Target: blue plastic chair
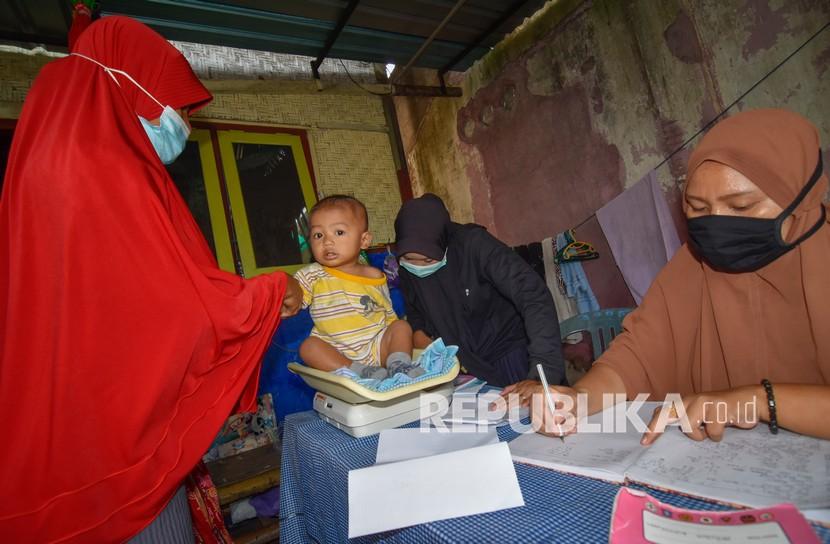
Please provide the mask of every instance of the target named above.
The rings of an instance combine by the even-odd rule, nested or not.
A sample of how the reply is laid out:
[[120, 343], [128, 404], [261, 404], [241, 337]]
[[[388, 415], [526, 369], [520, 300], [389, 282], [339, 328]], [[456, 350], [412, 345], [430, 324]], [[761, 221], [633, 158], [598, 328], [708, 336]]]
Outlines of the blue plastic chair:
[[560, 335], [563, 340], [572, 334], [579, 332], [588, 332], [591, 336], [594, 360], [598, 359], [601, 354], [607, 349], [611, 342], [622, 330], [622, 321], [625, 315], [631, 312], [634, 308], [613, 308], [579, 314], [567, 319], [560, 324]]

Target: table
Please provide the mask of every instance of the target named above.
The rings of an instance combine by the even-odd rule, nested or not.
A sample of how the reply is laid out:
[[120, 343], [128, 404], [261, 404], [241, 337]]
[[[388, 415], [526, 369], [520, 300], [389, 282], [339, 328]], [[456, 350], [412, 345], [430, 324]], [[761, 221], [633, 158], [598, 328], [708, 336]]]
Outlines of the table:
[[[429, 523], [354, 539], [353, 542], [428, 542], [432, 543], [535, 542], [606, 543], [614, 497], [619, 489], [619, 485], [517, 463], [516, 472], [526, 505], [522, 507]], [[338, 543], [348, 541], [348, 504], [347, 475], [350, 470], [374, 465], [378, 435], [356, 439], [322, 421], [314, 411], [307, 411], [286, 416], [283, 436], [280, 500], [280, 534], [282, 543]], [[677, 506], [701, 510], [727, 510], [724, 506], [702, 500], [642, 487], [659, 500]], [[499, 440], [508, 441], [518, 436], [509, 426], [498, 428]], [[821, 541], [830, 543], [830, 529], [814, 525]]]

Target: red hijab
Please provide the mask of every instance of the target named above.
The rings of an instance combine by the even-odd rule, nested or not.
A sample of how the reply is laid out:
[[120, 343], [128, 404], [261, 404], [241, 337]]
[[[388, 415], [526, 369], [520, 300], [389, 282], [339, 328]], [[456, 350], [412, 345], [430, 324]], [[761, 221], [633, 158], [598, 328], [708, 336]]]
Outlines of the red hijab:
[[[137, 118], [157, 118], [162, 108], [126, 78], [117, 74], [118, 84], [98, 65], [75, 55], [48, 64], [33, 83], [17, 125], [0, 204], [0, 412], [8, 442], [0, 454], [0, 541], [87, 542], [124, 541], [139, 532], [160, 512], [205, 451], [237, 402], [244, 409], [254, 408], [260, 360], [278, 323], [286, 276], [280, 273], [245, 280], [218, 269], [209, 248]], [[80, 37], [73, 50], [129, 74], [166, 106], [195, 110], [211, 100], [182, 55], [152, 29], [125, 17], [107, 17], [91, 25]]]

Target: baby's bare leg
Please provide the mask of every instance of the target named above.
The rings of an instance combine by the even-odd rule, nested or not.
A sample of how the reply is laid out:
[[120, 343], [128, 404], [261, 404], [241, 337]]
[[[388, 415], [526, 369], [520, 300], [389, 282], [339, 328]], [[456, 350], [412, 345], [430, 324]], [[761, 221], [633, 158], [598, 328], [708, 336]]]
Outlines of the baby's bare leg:
[[408, 354], [411, 356], [413, 348], [413, 336], [411, 327], [406, 320], [397, 320], [387, 327], [381, 340], [381, 364], [385, 366], [388, 356], [393, 353], [400, 352]]
[[343, 355], [336, 349], [319, 338], [313, 336], [308, 338], [301, 344], [299, 352], [301, 357], [306, 365], [319, 370], [328, 371], [332, 371], [342, 367], [350, 367], [351, 361]]
[[381, 341], [381, 354], [383, 362], [389, 372], [390, 376], [402, 372], [411, 378], [417, 378], [425, 373], [424, 369], [411, 361], [413, 342], [412, 328], [406, 321], [400, 320], [393, 323], [387, 328]]

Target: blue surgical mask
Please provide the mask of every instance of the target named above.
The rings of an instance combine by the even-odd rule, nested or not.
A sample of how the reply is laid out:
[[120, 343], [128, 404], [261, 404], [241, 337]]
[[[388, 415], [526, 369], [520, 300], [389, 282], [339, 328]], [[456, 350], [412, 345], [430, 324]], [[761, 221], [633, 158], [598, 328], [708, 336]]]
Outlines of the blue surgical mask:
[[175, 161], [183, 151], [190, 132], [190, 128], [173, 108], [164, 105], [127, 73], [121, 70], [111, 68], [85, 55], [73, 52], [71, 55], [79, 57], [101, 66], [117, 85], [121, 86], [114, 73], [122, 75], [134, 84], [162, 108], [162, 113], [159, 119], [159, 126], [154, 125], [140, 116], [138, 117], [149, 139], [163, 164], [169, 164]]
[[447, 264], [447, 257], [445, 252], [444, 257], [439, 261], [426, 265], [415, 265], [408, 262], [404, 259], [400, 259], [400, 266], [414, 275], [420, 278], [424, 278], [433, 274]]
[[139, 116], [139, 119], [160, 159], [163, 164], [172, 164], [184, 150], [190, 129], [178, 113], [169, 106], [165, 106], [159, 119], [159, 126], [154, 125], [147, 120]]

